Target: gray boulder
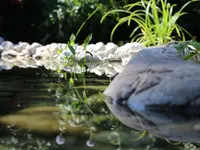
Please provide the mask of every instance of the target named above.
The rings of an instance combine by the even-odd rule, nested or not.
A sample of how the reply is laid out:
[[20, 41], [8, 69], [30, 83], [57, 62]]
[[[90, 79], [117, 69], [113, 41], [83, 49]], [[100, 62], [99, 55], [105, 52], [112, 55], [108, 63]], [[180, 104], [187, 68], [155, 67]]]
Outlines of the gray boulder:
[[[171, 109], [179, 111], [189, 111], [193, 110], [192, 107], [200, 107], [200, 65], [192, 62], [183, 60], [181, 54], [176, 51], [173, 44], [170, 44], [166, 46], [152, 47], [146, 48], [138, 52], [137, 55], [132, 58], [128, 65], [121, 73], [117, 75], [104, 92], [105, 97], [105, 101], [107, 105], [115, 116], [129, 127], [134, 127], [136, 118], [131, 114], [135, 113], [141, 114], [149, 109], [154, 109], [162, 111]], [[129, 117], [132, 116], [132, 119]]]

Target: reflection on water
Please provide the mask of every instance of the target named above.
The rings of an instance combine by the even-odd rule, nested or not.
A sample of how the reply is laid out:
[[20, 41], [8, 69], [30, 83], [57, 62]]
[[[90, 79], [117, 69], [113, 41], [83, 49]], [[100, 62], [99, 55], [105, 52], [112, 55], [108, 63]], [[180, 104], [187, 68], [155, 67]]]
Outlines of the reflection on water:
[[[198, 142], [200, 126], [197, 116], [196, 118], [190, 118], [183, 116], [169, 115], [149, 112], [145, 114], [138, 114], [136, 121], [140, 120], [140, 123], [134, 122], [138, 129], [143, 130], [148, 130], [151, 134], [143, 134], [146, 132], [136, 132], [120, 123], [111, 113], [103, 101], [101, 93], [109, 83], [109, 79], [98, 77], [98, 81], [93, 75], [88, 75], [86, 79], [86, 89], [87, 98], [84, 98], [83, 85], [77, 81], [75, 90], [68, 87], [67, 81], [61, 79], [53, 74], [42, 69], [12, 69], [14, 70], [0, 72], [0, 145], [0, 149], [5, 150], [33, 150], [37, 149], [42, 150], [67, 150], [65, 149], [80, 150], [94, 149], [101, 150], [130, 150], [159, 149], [163, 150], [174, 149], [198, 149], [192, 144], [185, 144], [175, 145], [170, 143], [165, 140], [156, 139], [155, 136], [162, 138], [166, 138], [177, 141]], [[126, 114], [125, 108], [122, 112]], [[134, 115], [132, 113], [129, 117]]]

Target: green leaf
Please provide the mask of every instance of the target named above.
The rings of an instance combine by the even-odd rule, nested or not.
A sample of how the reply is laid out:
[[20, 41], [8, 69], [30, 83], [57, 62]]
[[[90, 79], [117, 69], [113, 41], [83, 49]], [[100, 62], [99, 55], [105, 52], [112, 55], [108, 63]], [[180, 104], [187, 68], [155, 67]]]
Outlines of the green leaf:
[[57, 53], [59, 56], [62, 52], [62, 50], [61, 49], [57, 49]]
[[177, 48], [175, 49], [179, 52], [184, 52], [187, 47], [187, 45], [184, 41], [183, 43], [180, 43], [173, 46], [175, 48]]
[[67, 79], [67, 73], [65, 71], [64, 75], [64, 79]]
[[73, 46], [75, 42], [76, 36], [73, 34], [71, 34], [70, 39], [70, 45], [72, 45]]
[[146, 136], [146, 131], [143, 131], [139, 136], [138, 138], [134, 139], [134, 141], [140, 140], [140, 139], [144, 138], [145, 134]]
[[83, 58], [77, 63], [82, 67], [85, 65], [85, 59]]
[[[130, 41], [136, 42], [140, 42], [146, 46], [158, 45], [165, 44], [171, 41], [176, 37], [180, 38], [183, 41], [185, 41], [185, 34], [190, 35], [188, 36], [192, 37], [190, 33], [185, 29], [179, 25], [178, 26], [177, 20], [181, 17], [188, 13], [182, 12], [184, 8], [190, 4], [190, 3], [198, 1], [199, 0], [192, 0], [186, 3], [176, 12], [172, 12], [176, 9], [173, 8], [178, 5], [168, 3], [167, 0], [142, 0], [140, 1], [131, 3], [127, 5], [125, 5], [123, 9], [118, 9], [112, 10], [108, 12], [102, 17], [101, 22], [108, 16], [111, 14], [119, 13], [123, 13], [122, 18], [118, 19], [116, 24], [111, 31], [110, 38], [112, 42], [113, 36], [118, 27], [127, 22], [129, 27], [131, 24], [131, 22], [135, 22], [138, 25], [135, 30], [134, 28], [130, 36], [133, 39]], [[174, 33], [176, 34], [174, 37]]]
[[174, 143], [169, 140], [166, 138], [164, 139], [170, 144], [175, 145], [179, 145], [183, 143], [180, 142], [174, 142]]
[[185, 58], [182, 59], [186, 60], [190, 59], [197, 54], [196, 52], [192, 52], [187, 55], [183, 57]]
[[71, 76], [69, 80], [69, 84], [70, 86], [74, 85], [74, 80]]
[[82, 95], [85, 100], [87, 97], [86, 92], [87, 91], [83, 90]]
[[72, 44], [68, 43], [69, 50], [71, 51], [74, 56], [76, 53], [74, 47], [70, 45]]
[[93, 33], [89, 34], [86, 38], [84, 42], [84, 45], [88, 45], [92, 39], [92, 34]]
[[59, 73], [60, 75], [61, 71], [60, 68], [59, 70], [58, 68], [57, 73]]
[[200, 49], [200, 43], [196, 42], [189, 42], [188, 46], [189, 45], [192, 45], [194, 47], [198, 50]]

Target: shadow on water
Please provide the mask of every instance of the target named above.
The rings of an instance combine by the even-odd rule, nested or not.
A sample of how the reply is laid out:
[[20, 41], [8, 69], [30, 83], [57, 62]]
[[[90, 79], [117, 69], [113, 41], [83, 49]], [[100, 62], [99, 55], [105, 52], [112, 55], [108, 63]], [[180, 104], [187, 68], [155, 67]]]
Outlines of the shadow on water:
[[[169, 140], [189, 142], [197, 142], [199, 138], [200, 123], [197, 117], [193, 118], [188, 118], [184, 116], [169, 115], [151, 112], [146, 112], [143, 114], [126, 113], [126, 109], [122, 110], [123, 114], [128, 114], [128, 116], [123, 116], [128, 120], [135, 119], [134, 124], [140, 127], [141, 131], [147, 130], [150, 134], [144, 134], [144, 132], [136, 132], [120, 123], [110, 112], [104, 102], [101, 93], [109, 83], [109, 79], [102, 77], [96, 77], [93, 75], [86, 75], [86, 89], [87, 99], [83, 99], [83, 85], [77, 81], [76, 86], [76, 90], [67, 86], [67, 81], [60, 78], [53, 73], [42, 68], [38, 69], [21, 69], [15, 68], [10, 71], [0, 71], [0, 149], [11, 150], [32, 150], [36, 149], [41, 150], [64, 150], [68, 149], [75, 150], [81, 149], [114, 150], [120, 149], [125, 150], [162, 149], [160, 150], [177, 149], [187, 149], [194, 145], [185, 144], [175, 145], [160, 139], [168, 138]], [[132, 129], [138, 129], [132, 124]], [[160, 138], [155, 138], [154, 135]]]

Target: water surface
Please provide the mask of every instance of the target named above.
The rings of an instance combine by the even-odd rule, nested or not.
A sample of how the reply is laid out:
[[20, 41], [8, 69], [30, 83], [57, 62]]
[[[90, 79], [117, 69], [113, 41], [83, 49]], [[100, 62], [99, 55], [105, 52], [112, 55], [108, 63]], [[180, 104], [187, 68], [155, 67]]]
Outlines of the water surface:
[[[144, 121], [143, 126], [145, 123], [149, 126], [149, 132], [137, 131], [127, 127], [116, 119], [107, 107], [103, 101], [102, 92], [110, 82], [110, 79], [89, 74], [86, 75], [86, 88], [80, 79], [75, 82], [75, 88], [69, 87], [68, 80], [61, 78], [53, 72], [42, 69], [44, 68], [34, 69], [23, 69], [15, 68], [10, 71], [0, 71], [0, 149], [5, 150], [64, 150], [68, 149], [73, 150], [85, 150], [89, 149], [104, 150], [142, 150], [146, 149], [155, 150], [164, 150], [173, 149], [171, 150], [198, 148], [194, 146], [198, 144], [199, 129], [198, 116], [195, 121], [190, 117], [184, 116], [184, 121], [180, 119], [182, 117], [174, 115], [172, 117], [164, 115], [145, 114], [147, 117], [137, 115]], [[178, 144], [175, 142], [170, 143], [164, 138], [170, 138], [176, 140], [180, 139], [176, 134], [183, 132], [179, 136], [186, 139], [185, 143]], [[174, 125], [173, 119], [180, 123]], [[147, 124], [152, 121], [156, 124]], [[195, 141], [195, 144], [187, 143]], [[191, 130], [195, 128], [197, 130]], [[161, 137], [156, 138], [155, 136]]]

